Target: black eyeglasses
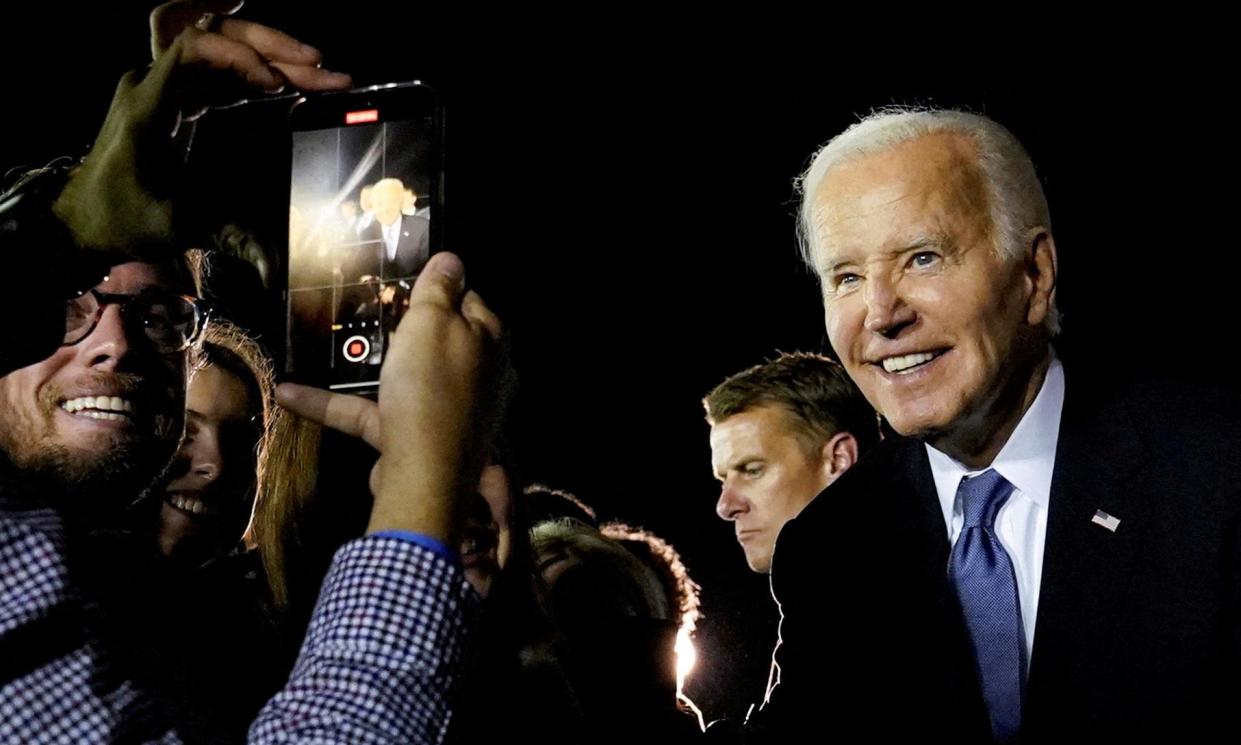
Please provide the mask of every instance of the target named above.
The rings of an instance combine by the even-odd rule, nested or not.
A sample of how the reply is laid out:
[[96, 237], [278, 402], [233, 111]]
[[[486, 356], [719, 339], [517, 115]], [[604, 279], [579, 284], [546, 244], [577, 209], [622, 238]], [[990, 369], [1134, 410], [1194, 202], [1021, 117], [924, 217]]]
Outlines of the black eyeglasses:
[[207, 314], [206, 306], [196, 298], [168, 293], [116, 294], [90, 289], [65, 301], [65, 334], [61, 346], [74, 345], [86, 338], [96, 327], [107, 305], [118, 305], [126, 323], [141, 329], [160, 353], [180, 352], [192, 344], [203, 327]]

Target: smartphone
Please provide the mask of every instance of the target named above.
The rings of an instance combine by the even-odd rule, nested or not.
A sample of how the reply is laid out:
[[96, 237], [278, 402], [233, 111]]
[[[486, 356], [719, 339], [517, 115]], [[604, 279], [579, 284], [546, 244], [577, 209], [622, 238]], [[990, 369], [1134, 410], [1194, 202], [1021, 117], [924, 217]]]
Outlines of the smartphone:
[[407, 307], [413, 283], [430, 256], [443, 245], [443, 116], [439, 99], [434, 89], [414, 81], [304, 97], [293, 106], [289, 115], [291, 145], [287, 259], [284, 263], [286, 328], [283, 378], [341, 392], [373, 396], [378, 392], [380, 368], [391, 336]]

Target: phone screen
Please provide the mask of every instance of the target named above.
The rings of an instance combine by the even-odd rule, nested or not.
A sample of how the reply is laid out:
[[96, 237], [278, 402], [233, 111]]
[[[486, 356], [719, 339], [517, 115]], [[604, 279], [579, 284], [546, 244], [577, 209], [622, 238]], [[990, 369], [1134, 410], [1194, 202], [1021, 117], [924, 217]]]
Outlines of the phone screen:
[[385, 87], [307, 100], [293, 110], [288, 246], [286, 370], [295, 379], [335, 390], [371, 394], [377, 390], [379, 371], [389, 339], [407, 308], [413, 283], [434, 250], [439, 196], [439, 123], [433, 93], [423, 85]]

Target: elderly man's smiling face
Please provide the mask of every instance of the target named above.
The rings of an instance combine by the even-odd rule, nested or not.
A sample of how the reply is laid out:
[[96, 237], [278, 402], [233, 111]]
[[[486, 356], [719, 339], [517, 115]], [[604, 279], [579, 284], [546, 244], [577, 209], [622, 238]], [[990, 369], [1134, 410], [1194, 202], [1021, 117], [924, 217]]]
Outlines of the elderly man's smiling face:
[[[169, 460], [181, 435], [184, 413], [185, 353], [160, 354], [139, 326], [124, 319], [119, 306], [107, 305], [93, 331], [77, 344], [61, 347], [47, 359], [0, 377], [0, 447], [15, 466], [33, 474], [38, 473], [68, 486], [134, 489], [126, 496], [134, 496]], [[131, 261], [114, 267], [97, 289], [103, 293], [130, 294], [167, 291], [176, 284], [171, 267]]]
[[963, 460], [997, 452], [1037, 391], [1034, 370], [1046, 356], [1046, 337], [1041, 328], [1054, 284], [1054, 249], [1048, 236], [1031, 242], [1024, 255], [1010, 261], [999, 256], [993, 246], [988, 197], [982, 175], [974, 164], [974, 146], [962, 136], [942, 133], [919, 137], [882, 151], [849, 160], [829, 171], [814, 195], [815, 263], [823, 286], [826, 326], [833, 348], [860, 389], [898, 433], [924, 439]]

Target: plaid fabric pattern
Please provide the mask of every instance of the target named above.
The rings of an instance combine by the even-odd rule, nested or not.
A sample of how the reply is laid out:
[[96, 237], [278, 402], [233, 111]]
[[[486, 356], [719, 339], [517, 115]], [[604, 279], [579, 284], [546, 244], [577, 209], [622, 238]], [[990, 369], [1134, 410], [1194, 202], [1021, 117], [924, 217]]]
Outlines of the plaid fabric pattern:
[[180, 740], [159, 723], [133, 684], [115, 673], [97, 633], [97, 610], [72, 591], [63, 550], [64, 536], [60, 518], [49, 509], [9, 509], [13, 506], [0, 500], [0, 744], [151, 742], [176, 743]]
[[[467, 625], [477, 601], [457, 565], [420, 546], [397, 539], [368, 537], [352, 542], [339, 551], [328, 576], [297, 665], [287, 687], [264, 708], [249, 734], [252, 743], [439, 743], [451, 716], [447, 697], [459, 663]], [[180, 739], [158, 718], [138, 689], [116, 672], [98, 629], [98, 610], [74, 592], [65, 558], [64, 533], [58, 516], [50, 510], [17, 506], [0, 496], [0, 743], [40, 744], [45, 743], [180, 743]]]
[[459, 566], [424, 547], [397, 538], [369, 536], [345, 545], [339, 550], [321, 592], [319, 602], [289, 684], [267, 704], [251, 728], [250, 741], [257, 743], [440, 743], [444, 738], [452, 714], [447, 700], [461, 661], [468, 620], [478, 603]]

